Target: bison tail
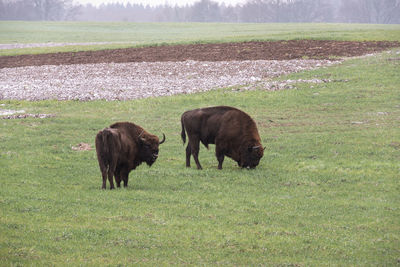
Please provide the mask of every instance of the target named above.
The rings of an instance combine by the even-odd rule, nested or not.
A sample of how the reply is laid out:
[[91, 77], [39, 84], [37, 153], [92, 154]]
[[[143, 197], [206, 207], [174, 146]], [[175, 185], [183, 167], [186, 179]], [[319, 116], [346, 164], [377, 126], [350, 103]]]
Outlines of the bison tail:
[[110, 142], [112, 137], [112, 133], [107, 129], [104, 129], [102, 133], [103, 144], [104, 152], [107, 154], [105, 155], [109, 155], [111, 154], [112, 144]]
[[106, 155], [105, 148], [103, 140], [103, 131], [100, 131], [96, 136], [95, 143], [96, 147], [96, 151], [99, 165], [102, 173], [107, 171], [108, 167], [107, 161], [105, 157]]
[[98, 160], [102, 162], [103, 166], [107, 169], [110, 163], [110, 157], [112, 153], [113, 146], [112, 145], [112, 134], [107, 128], [97, 134], [96, 139], [96, 148], [98, 156]]
[[186, 141], [186, 136], [184, 123], [183, 121], [183, 117], [182, 115], [181, 122], [182, 129], [181, 133], [181, 137], [183, 142], [184, 145]]

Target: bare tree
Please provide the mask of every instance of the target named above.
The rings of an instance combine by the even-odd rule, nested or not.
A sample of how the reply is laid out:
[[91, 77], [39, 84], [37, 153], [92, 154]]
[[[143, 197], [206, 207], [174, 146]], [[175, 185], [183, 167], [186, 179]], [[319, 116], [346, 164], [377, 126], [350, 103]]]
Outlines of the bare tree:
[[330, 3], [326, 0], [288, 0], [285, 4], [285, 9], [284, 14], [288, 15], [283, 20], [290, 22], [313, 22], [332, 21], [333, 17], [332, 7]]
[[261, 0], [250, 0], [252, 1], [248, 1], [245, 5], [244, 4], [240, 11], [240, 21], [245, 22], [274, 22], [276, 17], [276, 7], [274, 7], [272, 2], [271, 1]]
[[73, 19], [75, 14], [79, 11], [79, 7], [73, 5], [72, 0], [0, 0], [0, 19], [23, 20], [56, 20]]
[[400, 0], [348, 0], [344, 1], [342, 0], [340, 11], [342, 17], [345, 22], [372, 23], [400, 23]]
[[0, 10], [0, 18], [6, 20], [36, 20], [38, 19], [34, 9], [33, 3], [29, 0], [10, 1], [4, 0], [0, 2], [2, 2], [2, 7]]
[[220, 9], [221, 11], [221, 21], [226, 22], [238, 22], [239, 20], [239, 13], [238, 10], [240, 9], [233, 6], [227, 6], [223, 4]]
[[216, 22], [220, 21], [220, 16], [219, 3], [208, 0], [201, 0], [201, 1], [194, 3], [193, 7], [192, 8], [192, 21], [199, 22], [212, 22], [210, 21]]

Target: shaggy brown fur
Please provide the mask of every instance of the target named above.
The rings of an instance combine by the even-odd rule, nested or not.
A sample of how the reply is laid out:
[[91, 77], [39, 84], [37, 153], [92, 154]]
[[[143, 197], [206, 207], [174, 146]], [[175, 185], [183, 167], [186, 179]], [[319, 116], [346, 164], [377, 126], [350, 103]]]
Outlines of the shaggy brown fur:
[[159, 147], [165, 140], [165, 136], [163, 133], [163, 140], [160, 142], [158, 137], [147, 132], [141, 127], [129, 122], [118, 122], [101, 131], [97, 134], [95, 139], [97, 156], [103, 180], [102, 188], [106, 189], [106, 182], [107, 174], [110, 185], [110, 189], [114, 189], [113, 178], [114, 176], [118, 188], [123, 180], [125, 188], [128, 184], [128, 178], [130, 171], [134, 169], [143, 162], [145, 162], [150, 166], [155, 162], [158, 157]]
[[186, 166], [190, 168], [190, 157], [192, 154], [198, 169], [202, 169], [198, 159], [199, 147], [200, 142], [208, 148], [209, 144], [216, 144], [216, 156], [219, 163], [217, 168], [222, 170], [222, 164], [224, 160], [224, 156], [228, 156], [237, 162], [240, 167], [247, 168], [254, 168], [258, 165], [263, 153], [264, 149], [261, 144], [261, 140], [255, 123], [251, 117], [242, 111], [233, 107], [223, 106], [217, 106], [192, 110], [184, 112], [181, 118], [181, 123], [182, 127], [181, 136], [184, 144], [186, 140], [185, 129], [189, 139], [186, 151]]

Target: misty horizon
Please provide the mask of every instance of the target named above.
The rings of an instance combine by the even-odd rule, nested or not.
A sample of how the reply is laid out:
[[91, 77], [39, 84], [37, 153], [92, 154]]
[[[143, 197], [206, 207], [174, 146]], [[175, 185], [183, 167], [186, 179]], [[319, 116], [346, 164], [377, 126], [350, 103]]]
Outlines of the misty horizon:
[[400, 24], [400, 0], [354, 0], [350, 1], [342, 0], [248, 0], [244, 4], [228, 5], [210, 0], [199, 0], [190, 5], [180, 6], [166, 3], [162, 5], [153, 6], [141, 4], [124, 3], [117, 0], [113, 3], [103, 4], [96, 6], [92, 4], [77, 4], [71, 0], [0, 0], [0, 20], [25, 20], [32, 21], [36, 20], [53, 21], [115, 21], [138, 22], [214, 22], [247, 23], [302, 22], [353, 23]]

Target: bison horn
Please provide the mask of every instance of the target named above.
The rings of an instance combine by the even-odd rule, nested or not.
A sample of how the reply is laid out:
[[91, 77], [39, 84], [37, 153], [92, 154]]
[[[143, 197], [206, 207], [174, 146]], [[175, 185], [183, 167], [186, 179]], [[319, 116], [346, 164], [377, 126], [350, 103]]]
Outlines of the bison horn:
[[142, 130], [138, 136], [139, 137], [141, 137], [144, 132], [144, 130]]
[[163, 139], [158, 143], [160, 144], [164, 143], [166, 138], [165, 139], [165, 135], [163, 132]]
[[260, 146], [253, 146], [252, 149], [254, 150], [260, 148]]
[[142, 130], [138, 136], [138, 138], [142, 143], [146, 141], [147, 140], [143, 137], [142, 136], [144, 132], [144, 130]]

